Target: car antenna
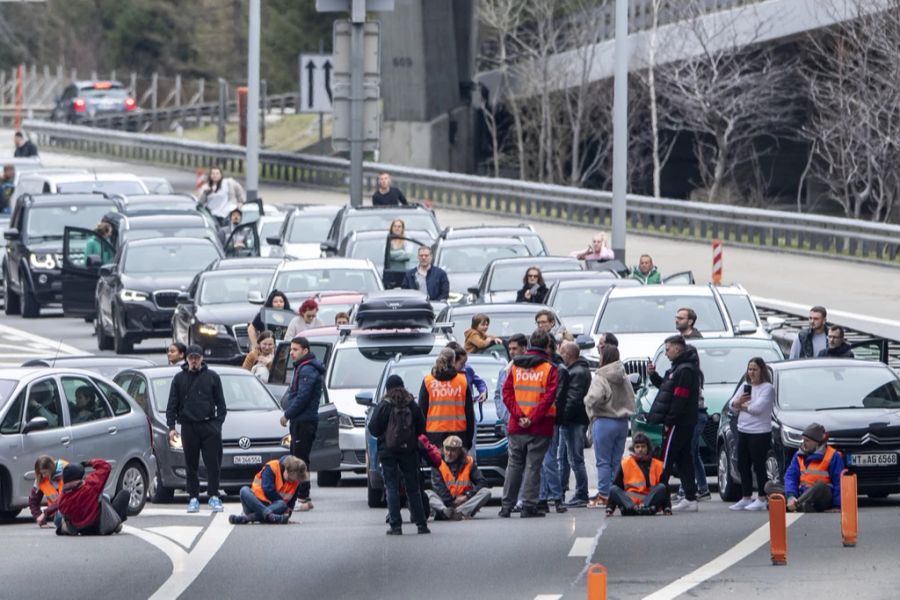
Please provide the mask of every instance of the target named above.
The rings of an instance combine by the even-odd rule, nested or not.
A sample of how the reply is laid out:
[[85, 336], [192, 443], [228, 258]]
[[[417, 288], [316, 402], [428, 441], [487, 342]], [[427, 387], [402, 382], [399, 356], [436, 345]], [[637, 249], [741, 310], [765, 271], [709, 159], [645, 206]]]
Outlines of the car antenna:
[[57, 350], [52, 362], [52, 366], [55, 367], [56, 360], [57, 360], [60, 354], [62, 341], [61, 338], [58, 342]]

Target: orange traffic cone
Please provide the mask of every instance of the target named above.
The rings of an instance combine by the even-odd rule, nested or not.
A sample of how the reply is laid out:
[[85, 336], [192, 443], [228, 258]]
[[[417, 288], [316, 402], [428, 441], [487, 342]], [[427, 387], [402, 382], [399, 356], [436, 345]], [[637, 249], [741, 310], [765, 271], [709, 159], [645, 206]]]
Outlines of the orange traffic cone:
[[858, 533], [858, 511], [857, 478], [856, 474], [844, 469], [841, 476], [841, 529], [843, 546], [848, 547], [854, 547], [857, 545]]
[[587, 579], [587, 600], [606, 600], [607, 596], [607, 570], [603, 565], [597, 564], [593, 564], [588, 568]]
[[770, 523], [770, 544], [771, 560], [773, 565], [786, 565], [787, 561], [786, 513], [786, 504], [785, 497], [780, 494], [771, 494], [768, 498], [768, 508]]

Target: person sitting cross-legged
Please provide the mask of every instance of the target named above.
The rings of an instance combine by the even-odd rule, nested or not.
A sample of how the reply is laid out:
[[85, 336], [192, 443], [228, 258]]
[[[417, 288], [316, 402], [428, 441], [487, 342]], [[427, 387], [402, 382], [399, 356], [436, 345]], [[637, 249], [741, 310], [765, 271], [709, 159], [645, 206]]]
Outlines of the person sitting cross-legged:
[[443, 440], [443, 459], [439, 468], [432, 468], [432, 490], [426, 491], [430, 506], [435, 512], [435, 520], [459, 520], [472, 518], [491, 498], [490, 489], [486, 487], [486, 480], [475, 464], [473, 458], [467, 455], [460, 437], [452, 435]]
[[764, 489], [767, 495], [775, 493], [784, 495], [786, 499], [786, 511], [791, 512], [838, 512], [841, 506], [841, 475], [844, 469], [844, 463], [840, 452], [827, 445], [828, 434], [823, 426], [813, 422], [803, 431], [801, 444], [785, 473], [783, 484], [771, 481], [767, 482]]
[[618, 507], [623, 515], [653, 515], [660, 511], [671, 515], [670, 497], [665, 484], [661, 483], [663, 464], [660, 460], [652, 457], [652, 445], [646, 434], [639, 432], [632, 437], [632, 454], [623, 459], [611, 487], [606, 509], [606, 514], [610, 517]]
[[[229, 516], [229, 523], [234, 524], [246, 524], [254, 521], [277, 524], [287, 524], [296, 504], [300, 483], [309, 480], [308, 468], [304, 461], [292, 455], [285, 455], [279, 459], [268, 461], [255, 476], [251, 486], [243, 486], [240, 491], [240, 498], [244, 514]], [[301, 503], [299, 510], [309, 510], [309, 503]]]

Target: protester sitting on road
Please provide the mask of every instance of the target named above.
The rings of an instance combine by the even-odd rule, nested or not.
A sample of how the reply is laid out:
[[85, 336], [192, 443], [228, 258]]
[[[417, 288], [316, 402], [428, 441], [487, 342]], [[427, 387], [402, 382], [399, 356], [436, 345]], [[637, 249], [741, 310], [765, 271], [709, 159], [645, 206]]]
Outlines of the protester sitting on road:
[[381, 172], [378, 177], [378, 187], [372, 196], [372, 206], [404, 206], [409, 204], [405, 196], [399, 188], [392, 186], [392, 180], [390, 174], [386, 172]]
[[256, 349], [251, 350], [246, 356], [243, 362], [242, 367], [252, 373], [264, 383], [268, 383], [270, 371], [272, 364], [276, 343], [274, 335], [271, 331], [265, 330], [258, 336]]
[[644, 284], [661, 284], [661, 275], [654, 264], [650, 255], [645, 254], [640, 256], [639, 262], [638, 266], [633, 268], [631, 272], [631, 278], [639, 281]]
[[[402, 528], [400, 486], [402, 477], [412, 520], [416, 523], [419, 535], [430, 533], [420, 491], [418, 436], [426, 432], [426, 419], [413, 397], [405, 388], [402, 378], [393, 373], [386, 381], [384, 399], [373, 408], [368, 427], [369, 433], [377, 439], [377, 454], [381, 465], [388, 508], [389, 535], [402, 535]], [[441, 354], [451, 354], [446, 348]]]
[[324, 327], [324, 323], [317, 317], [319, 308], [316, 300], [311, 297], [302, 303], [298, 311], [298, 316], [294, 317], [289, 324], [284, 339], [290, 340], [299, 335], [305, 330], [315, 328]]
[[432, 489], [426, 491], [430, 506], [435, 513], [435, 520], [454, 520], [471, 519], [491, 498], [490, 489], [486, 487], [486, 480], [477, 467], [472, 457], [467, 455], [459, 436], [449, 436], [443, 442], [443, 459], [439, 467], [432, 469]]
[[516, 300], [517, 303], [526, 303], [543, 304], [548, 292], [548, 288], [543, 278], [541, 270], [537, 266], [532, 266], [527, 269], [523, 279], [523, 287], [517, 291]]
[[[234, 524], [247, 524], [255, 521], [263, 523], [287, 524], [296, 505], [300, 483], [310, 480], [307, 465], [300, 459], [289, 454], [267, 462], [255, 476], [250, 486], [244, 486], [239, 490], [243, 513], [239, 515], [229, 515], [229, 523]], [[302, 511], [309, 510], [308, 503], [302, 503], [298, 509]]]
[[[127, 518], [127, 514], [130, 492], [124, 489], [120, 490], [112, 500], [110, 504], [117, 518], [103, 517], [101, 513], [101, 496], [111, 472], [111, 464], [102, 459], [95, 458], [78, 464], [68, 464], [62, 469], [63, 488], [58, 501], [58, 508], [62, 516], [56, 531], [57, 535], [106, 535], [119, 532], [122, 524]], [[85, 477], [85, 470], [88, 465], [94, 470]], [[103, 504], [108, 501], [104, 497]]]
[[455, 368], [456, 354], [454, 350], [448, 347], [441, 350], [430, 373], [424, 377], [419, 393], [419, 405], [426, 418], [425, 432], [429, 440], [438, 447], [442, 446], [444, 440], [451, 435], [458, 435], [463, 441], [464, 448], [471, 448], [475, 430], [475, 417], [473, 400], [469, 380], [464, 370]]
[[350, 320], [347, 312], [342, 311], [335, 314], [334, 321], [334, 325], [337, 327], [345, 326], [349, 325]]
[[840, 510], [841, 504], [841, 475], [845, 467], [841, 454], [827, 444], [828, 436], [824, 426], [813, 422], [803, 431], [801, 445], [795, 454], [784, 476], [784, 484], [768, 481], [765, 486], [765, 493], [770, 496], [775, 493], [781, 494], [786, 497], [788, 512], [827, 512]]
[[802, 329], [792, 343], [789, 355], [789, 360], [817, 357], [822, 351], [828, 349], [826, 325], [827, 312], [824, 306], [815, 306], [810, 309], [808, 316], [809, 327]]
[[416, 253], [414, 249], [414, 244], [405, 238], [405, 222], [401, 219], [397, 218], [392, 221], [389, 230], [390, 237], [387, 269], [393, 271], [405, 271], [410, 267], [410, 263], [414, 258]]
[[483, 313], [477, 313], [472, 318], [471, 327], [464, 332], [464, 349], [469, 353], [478, 353], [494, 345], [502, 344], [502, 339], [498, 337], [488, 335], [488, 331], [490, 324], [490, 320], [489, 316]]
[[618, 507], [623, 516], [640, 515], [653, 515], [661, 511], [667, 514], [671, 514], [670, 498], [665, 484], [661, 482], [663, 467], [662, 461], [652, 457], [652, 444], [647, 435], [642, 432], [636, 432], [632, 439], [631, 454], [622, 460], [617, 470], [615, 478], [609, 492], [609, 497], [606, 507], [606, 515], [611, 516]]
[[[250, 342], [250, 349], [254, 349], [256, 345], [258, 333], [268, 329], [267, 325], [263, 321], [263, 311], [268, 308], [278, 310], [291, 311], [290, 304], [285, 294], [278, 290], [273, 290], [269, 295], [260, 310], [256, 315], [248, 328], [248, 335]], [[286, 338], [282, 335], [282, 339], [293, 339], [291, 338]], [[278, 338], [277, 332], [273, 331]]]
[[854, 355], [849, 344], [845, 340], [845, 331], [843, 327], [838, 325], [833, 325], [828, 327], [827, 338], [827, 348], [818, 353], [816, 357], [841, 358], [853, 359]]
[[[46, 455], [40, 455], [34, 464], [35, 482], [29, 496], [29, 509], [36, 523], [41, 527], [49, 526], [49, 522], [55, 522], [59, 520], [58, 504], [59, 496], [63, 487], [62, 474], [63, 470], [69, 463], [63, 459], [55, 460], [51, 457]], [[46, 509], [41, 509], [41, 504], [44, 499], [48, 500]]]
[[594, 235], [591, 242], [585, 250], [571, 253], [572, 256], [580, 260], [591, 261], [604, 261], [611, 260], [615, 258], [614, 252], [609, 248], [606, 233], [601, 231]]
[[178, 366], [184, 363], [186, 357], [185, 355], [187, 347], [182, 342], [172, 342], [167, 348], [167, 361], [169, 366]]
[[[767, 509], [766, 494], [764, 487], [767, 476], [766, 463], [771, 446], [771, 417], [775, 399], [775, 392], [767, 366], [761, 357], [750, 358], [745, 375], [745, 383], [734, 395], [730, 401], [730, 408], [738, 414], [738, 467], [741, 479], [742, 499], [729, 508], [733, 510], [759, 511]], [[757, 481], [757, 500], [752, 499], [754, 473]]]

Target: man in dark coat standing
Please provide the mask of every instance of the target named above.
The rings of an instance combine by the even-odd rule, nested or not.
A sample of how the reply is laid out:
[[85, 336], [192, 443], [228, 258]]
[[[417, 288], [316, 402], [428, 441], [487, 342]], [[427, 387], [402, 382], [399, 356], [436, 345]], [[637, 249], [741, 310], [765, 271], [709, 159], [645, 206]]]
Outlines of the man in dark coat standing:
[[432, 265], [432, 251], [428, 246], [423, 246], [418, 249], [418, 266], [406, 272], [401, 287], [405, 289], [412, 289], [425, 292], [429, 301], [446, 301], [449, 297], [449, 281], [446, 273], [443, 269]]
[[403, 193], [396, 187], [392, 186], [391, 176], [386, 172], [381, 172], [378, 177], [378, 188], [372, 196], [372, 206], [405, 206], [409, 204]]
[[26, 138], [22, 131], [16, 131], [14, 135], [14, 142], [16, 147], [14, 153], [14, 158], [23, 158], [38, 157], [38, 150], [35, 144]]
[[580, 355], [580, 350], [575, 342], [567, 341], [561, 345], [560, 352], [568, 372], [568, 384], [565, 397], [559, 408], [560, 438], [565, 447], [565, 454], [575, 474], [576, 485], [574, 497], [565, 505], [569, 507], [585, 507], [588, 501], [588, 481], [584, 458], [585, 441], [586, 431], [589, 421], [585, 407], [584, 399], [590, 386], [592, 376], [587, 360]]

